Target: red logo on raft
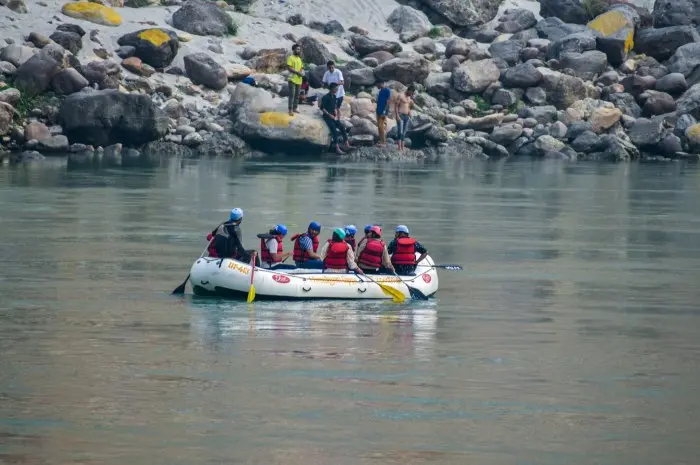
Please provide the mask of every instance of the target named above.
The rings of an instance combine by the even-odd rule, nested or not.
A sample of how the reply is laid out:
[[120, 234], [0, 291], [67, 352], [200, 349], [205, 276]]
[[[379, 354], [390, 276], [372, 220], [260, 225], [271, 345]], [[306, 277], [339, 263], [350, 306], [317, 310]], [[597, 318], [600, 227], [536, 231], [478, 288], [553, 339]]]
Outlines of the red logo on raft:
[[272, 279], [276, 282], [281, 284], [285, 284], [290, 282], [290, 278], [286, 276], [276, 274], [272, 276]]
[[432, 279], [430, 275], [426, 274], [422, 275], [422, 278], [425, 283], [430, 283]]

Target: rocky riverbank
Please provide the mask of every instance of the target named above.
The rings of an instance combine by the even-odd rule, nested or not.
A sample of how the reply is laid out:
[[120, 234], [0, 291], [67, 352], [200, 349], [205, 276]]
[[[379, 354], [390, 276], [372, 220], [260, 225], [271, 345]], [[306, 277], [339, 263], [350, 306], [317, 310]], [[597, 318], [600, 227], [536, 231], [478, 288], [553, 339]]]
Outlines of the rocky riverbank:
[[[401, 6], [392, 0], [369, 6], [358, 0], [333, 8], [318, 0], [304, 0], [301, 5], [267, 0], [185, 0], [103, 0], [99, 3], [79, 2], [0, 0], [0, 25], [5, 43], [0, 49], [0, 162], [37, 162], [50, 155], [68, 153], [71, 164], [125, 166], [149, 164], [162, 157], [244, 156], [262, 153], [324, 152], [331, 137], [316, 108], [304, 105], [294, 118], [286, 114], [286, 58], [293, 43], [302, 44], [302, 56], [312, 88], [319, 89], [326, 61], [334, 59], [344, 75], [348, 96], [343, 108], [344, 122], [359, 149], [349, 156], [374, 159], [460, 157], [480, 158], [539, 157], [572, 160], [697, 160], [700, 148], [700, 36], [694, 26], [700, 21], [700, 1], [656, 0], [653, 11], [618, 0], [543, 0], [539, 2], [487, 0], [471, 5], [439, 0], [417, 0]], [[395, 93], [412, 84], [418, 87], [409, 135], [411, 150], [401, 155], [393, 148], [375, 148], [378, 135], [374, 111], [375, 81], [384, 80]], [[246, 76], [254, 76], [258, 88], [240, 83]], [[389, 136], [395, 135], [394, 122], [389, 119]]]

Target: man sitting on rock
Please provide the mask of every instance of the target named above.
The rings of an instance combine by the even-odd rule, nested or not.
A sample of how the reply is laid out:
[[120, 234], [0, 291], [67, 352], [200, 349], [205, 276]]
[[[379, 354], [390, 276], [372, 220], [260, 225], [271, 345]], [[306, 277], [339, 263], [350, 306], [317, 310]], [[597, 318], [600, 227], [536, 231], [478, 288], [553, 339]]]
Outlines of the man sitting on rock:
[[342, 136], [346, 149], [351, 149], [352, 147], [349, 142], [347, 132], [340, 119], [339, 114], [336, 95], [338, 87], [338, 83], [331, 83], [329, 86], [329, 91], [320, 101], [319, 106], [323, 114], [323, 118], [327, 125], [331, 133], [332, 143], [335, 147], [337, 154], [344, 154], [340, 147], [339, 138], [339, 134]]

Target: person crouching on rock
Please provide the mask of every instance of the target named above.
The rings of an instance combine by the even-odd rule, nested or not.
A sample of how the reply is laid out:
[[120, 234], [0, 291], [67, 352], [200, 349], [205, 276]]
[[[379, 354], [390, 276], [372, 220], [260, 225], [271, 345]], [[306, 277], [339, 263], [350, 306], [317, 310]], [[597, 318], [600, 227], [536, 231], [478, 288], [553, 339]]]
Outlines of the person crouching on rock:
[[345, 148], [351, 149], [352, 147], [349, 142], [347, 132], [340, 119], [337, 104], [337, 99], [336, 95], [338, 86], [337, 82], [329, 84], [329, 91], [321, 100], [319, 104], [321, 110], [323, 114], [323, 118], [327, 125], [331, 133], [332, 143], [335, 147], [336, 153], [340, 154], [344, 154], [340, 147], [339, 135], [342, 137], [345, 144]]
[[323, 260], [323, 266], [324, 272], [331, 273], [346, 273], [349, 271], [354, 271], [359, 274], [364, 274], [362, 270], [358, 268], [355, 262], [355, 256], [351, 247], [345, 240], [346, 235], [344, 230], [340, 228], [336, 228], [333, 232], [331, 240], [324, 244], [320, 254]]

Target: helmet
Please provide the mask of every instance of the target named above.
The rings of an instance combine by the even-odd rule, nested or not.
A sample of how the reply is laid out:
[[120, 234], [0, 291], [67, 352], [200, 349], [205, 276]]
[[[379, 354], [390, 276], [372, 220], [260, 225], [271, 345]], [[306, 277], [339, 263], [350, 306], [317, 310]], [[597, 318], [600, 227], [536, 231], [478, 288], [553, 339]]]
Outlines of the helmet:
[[379, 236], [381, 236], [382, 232], [382, 230], [380, 226], [375, 226], [377, 225], [370, 227], [370, 231], [375, 233]]
[[409, 230], [407, 226], [403, 225], [399, 225], [398, 227], [397, 225], [396, 232], [398, 233], [402, 233], [409, 234]]
[[374, 225], [368, 224], [370, 225], [365, 225], [364, 230], [365, 234], [366, 234], [370, 231], [373, 226]]
[[243, 218], [244, 214], [242, 209], [238, 208], [233, 208], [230, 213], [229, 217], [230, 221], [237, 221]]
[[286, 226], [283, 224], [277, 224], [274, 228], [279, 234], [283, 235], [283, 236], [287, 234], [288, 230]]
[[336, 228], [335, 230], [334, 228], [333, 234], [338, 236], [341, 240], [345, 238], [346, 235], [345, 232], [342, 228]]
[[318, 231], [322, 230], [321, 229], [321, 224], [315, 221], [312, 221], [309, 225], [308, 229]]
[[346, 235], [354, 236], [357, 232], [357, 230], [356, 226], [352, 225], [348, 225], [345, 227], [345, 231]]

